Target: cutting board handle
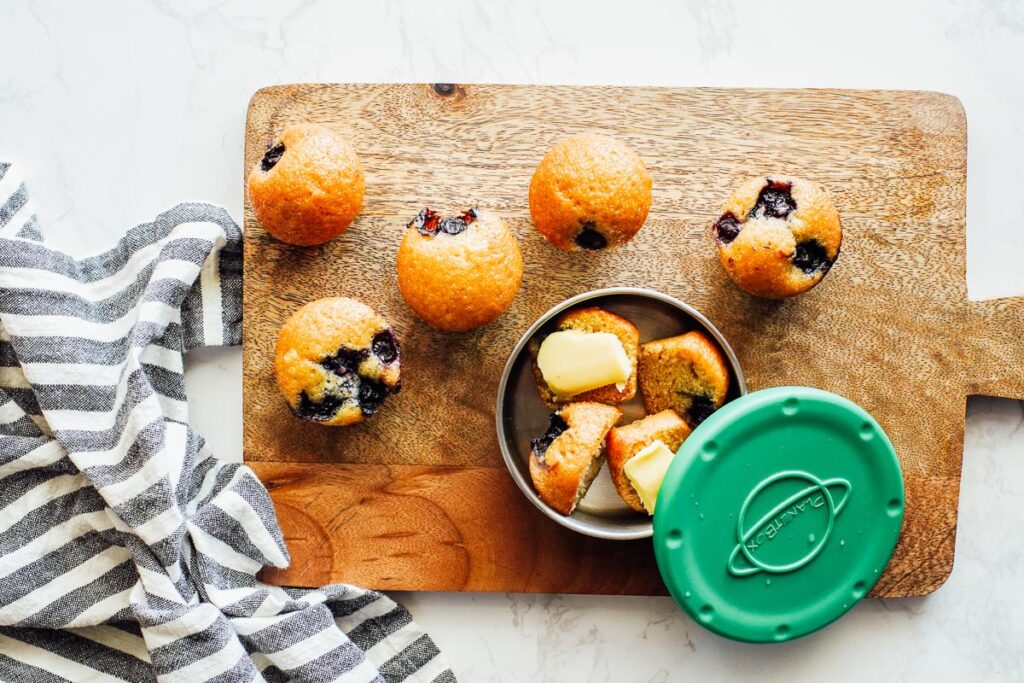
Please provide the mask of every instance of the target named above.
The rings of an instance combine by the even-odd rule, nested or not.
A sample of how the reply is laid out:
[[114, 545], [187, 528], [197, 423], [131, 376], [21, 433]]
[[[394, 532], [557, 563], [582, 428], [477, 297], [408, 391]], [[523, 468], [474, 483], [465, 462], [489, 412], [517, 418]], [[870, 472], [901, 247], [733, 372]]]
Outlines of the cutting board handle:
[[967, 350], [966, 358], [968, 362], [966, 373], [969, 394], [1024, 399], [1024, 296], [969, 302], [971, 344]]

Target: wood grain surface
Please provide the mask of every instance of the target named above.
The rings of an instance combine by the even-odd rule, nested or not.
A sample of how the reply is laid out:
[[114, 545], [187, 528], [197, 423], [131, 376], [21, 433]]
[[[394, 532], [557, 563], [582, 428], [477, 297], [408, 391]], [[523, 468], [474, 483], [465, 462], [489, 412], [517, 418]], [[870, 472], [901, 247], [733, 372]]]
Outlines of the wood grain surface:
[[[541, 313], [571, 295], [605, 286], [643, 286], [663, 291], [697, 307], [718, 326], [736, 350], [751, 389], [798, 383], [834, 391], [862, 405], [877, 418], [895, 443], [908, 489], [902, 539], [873, 596], [922, 595], [940, 586], [952, 569], [967, 394], [1024, 398], [1024, 299], [968, 302], [965, 279], [966, 120], [958, 99], [937, 93], [895, 91], [735, 90], [529, 86], [295, 85], [262, 89], [251, 99], [246, 128], [246, 173], [286, 124], [302, 122], [328, 123], [350, 135], [365, 165], [367, 192], [362, 214], [344, 236], [317, 248], [296, 248], [274, 241], [260, 227], [245, 201], [244, 456], [271, 491], [293, 559], [290, 569], [266, 573], [269, 580], [292, 586], [344, 581], [374, 588], [648, 594], [664, 593], [649, 542], [625, 543], [584, 538], [548, 520], [522, 497], [503, 465], [494, 430], [495, 395], [501, 371], [514, 342]], [[293, 419], [275, 388], [271, 356], [279, 327], [288, 313], [309, 300], [334, 294], [359, 298], [390, 319], [403, 344], [403, 388], [375, 418], [353, 428], [331, 429]], [[842, 254], [825, 281], [809, 293], [788, 302], [757, 301], [731, 285], [719, 263], [707, 232], [730, 191], [744, 177], [786, 172], [825, 183], [841, 212], [845, 232]], [[416, 319], [398, 294], [394, 258], [406, 223], [425, 205], [451, 214], [476, 205], [502, 212], [519, 239], [526, 267], [522, 289], [510, 309], [492, 325], [468, 334], [437, 333]], [[548, 147], [563, 136], [592, 129], [622, 137], [645, 159], [654, 179], [654, 203], [646, 225], [631, 243], [616, 252], [566, 254], [548, 246], [529, 223], [528, 186], [532, 172]]]

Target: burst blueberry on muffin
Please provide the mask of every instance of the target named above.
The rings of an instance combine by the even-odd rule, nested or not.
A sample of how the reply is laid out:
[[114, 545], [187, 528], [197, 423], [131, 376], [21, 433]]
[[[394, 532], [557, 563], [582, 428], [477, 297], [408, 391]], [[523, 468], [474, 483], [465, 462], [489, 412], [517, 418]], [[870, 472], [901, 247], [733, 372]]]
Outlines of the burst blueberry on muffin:
[[572, 310], [558, 317], [551, 332], [533, 338], [528, 347], [533, 359], [533, 369], [541, 399], [546, 406], [553, 409], [569, 401], [592, 401], [614, 405], [630, 400], [635, 396], [637, 384], [637, 363], [640, 335], [636, 326], [627, 319], [597, 307], [586, 307]]
[[666, 409], [629, 424], [611, 429], [607, 437], [607, 455], [610, 476], [621, 498], [636, 512], [654, 512], [646, 507], [625, 469], [626, 462], [659, 440], [672, 453], [676, 452], [692, 430], [673, 410]]
[[349, 298], [333, 297], [308, 303], [293, 313], [282, 326], [277, 342], [275, 356], [275, 372], [279, 388], [294, 414], [304, 419], [332, 426], [342, 426], [358, 422], [376, 413], [388, 395], [400, 390], [400, 350], [398, 340], [388, 323], [368, 306]]
[[642, 344], [639, 353], [639, 384], [645, 408], [648, 413], [656, 413], [668, 409], [675, 411], [693, 429], [724, 403], [729, 386], [729, 372], [721, 352], [715, 344], [699, 331], [692, 331], [685, 334]]
[[564, 515], [570, 515], [584, 496], [603, 462], [606, 435], [621, 416], [621, 409], [594, 402], [570, 403], [551, 415], [549, 427], [543, 435], [532, 440], [529, 469], [534, 486], [540, 498], [552, 508]]
[[529, 195], [529, 206], [535, 227], [548, 242], [561, 249], [571, 251], [596, 251], [623, 245], [637, 233], [646, 220], [652, 201], [652, 179], [644, 163], [635, 151], [617, 139], [593, 133], [582, 133], [560, 141], [546, 153], [532, 177]]
[[323, 125], [306, 124], [287, 126], [279, 138], [270, 145], [262, 159], [253, 167], [248, 179], [248, 189], [251, 205], [263, 229], [280, 241], [302, 246], [321, 244], [340, 234], [353, 222], [361, 207], [365, 188], [364, 174], [355, 149], [343, 135]]
[[458, 216], [444, 218], [428, 208], [420, 212], [408, 227], [397, 254], [398, 283], [401, 294], [412, 310], [429, 325], [446, 331], [466, 331], [488, 324], [508, 308], [520, 287], [523, 270], [522, 258], [518, 243], [503, 219], [491, 212], [471, 208]]
[[737, 188], [712, 228], [712, 234], [722, 263], [730, 277], [742, 288], [753, 295], [773, 299], [792, 297], [807, 291], [822, 280], [838, 257], [842, 239], [842, 232], [839, 214], [824, 188], [813, 182], [785, 176], [751, 179]]

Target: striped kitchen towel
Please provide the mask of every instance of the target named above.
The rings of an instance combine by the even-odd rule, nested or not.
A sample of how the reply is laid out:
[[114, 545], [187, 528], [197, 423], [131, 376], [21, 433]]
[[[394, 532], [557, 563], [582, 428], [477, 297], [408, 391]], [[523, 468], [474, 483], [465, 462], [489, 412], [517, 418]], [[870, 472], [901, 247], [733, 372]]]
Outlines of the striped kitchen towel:
[[181, 204], [130, 230], [111, 251], [76, 259], [46, 244], [22, 183], [9, 163], [0, 165], [0, 681], [363, 681], [455, 681], [442, 656], [401, 607], [379, 593], [339, 584], [316, 590], [283, 589], [258, 582], [254, 575], [263, 565], [285, 566], [289, 559], [267, 492], [246, 466], [219, 460], [189, 426], [183, 379], [183, 353], [192, 348], [241, 342], [241, 232], [223, 208], [193, 203]]

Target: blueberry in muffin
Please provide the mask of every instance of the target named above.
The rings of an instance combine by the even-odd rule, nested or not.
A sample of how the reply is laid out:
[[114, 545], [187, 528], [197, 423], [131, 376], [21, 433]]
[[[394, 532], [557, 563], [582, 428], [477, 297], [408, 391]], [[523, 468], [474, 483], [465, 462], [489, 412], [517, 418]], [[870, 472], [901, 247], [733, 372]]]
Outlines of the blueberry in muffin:
[[842, 232], [839, 214], [824, 188], [815, 182], [785, 176], [773, 176], [766, 178], [755, 178], [740, 185], [726, 204], [722, 214], [712, 226], [712, 235], [722, 263], [730, 277], [742, 288], [752, 295], [774, 299], [792, 297], [807, 291], [822, 280], [838, 257], [842, 238]]
[[386, 321], [367, 306], [350, 298], [332, 297], [308, 303], [293, 313], [283, 325], [278, 338], [275, 355], [275, 372], [279, 387], [293, 413], [300, 418], [331, 426], [342, 426], [358, 422], [376, 413], [389, 395], [399, 391], [401, 354], [398, 339]]

